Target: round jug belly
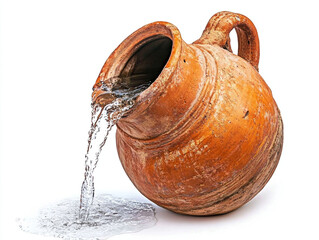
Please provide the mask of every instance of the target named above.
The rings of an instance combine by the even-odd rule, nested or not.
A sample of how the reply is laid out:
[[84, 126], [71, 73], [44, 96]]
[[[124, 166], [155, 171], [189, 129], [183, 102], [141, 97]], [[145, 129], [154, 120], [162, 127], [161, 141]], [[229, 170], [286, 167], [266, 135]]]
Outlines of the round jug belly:
[[[201, 38], [192, 44], [186, 44], [175, 26], [166, 22], [157, 22], [144, 26], [125, 39], [109, 58], [102, 69], [96, 85], [103, 79], [122, 74], [131, 74], [141, 71], [151, 71], [158, 66], [162, 68], [150, 86], [136, 100], [135, 105], [128, 114], [117, 123], [116, 141], [119, 157], [126, 173], [138, 190], [145, 196], [158, 205], [178, 213], [193, 215], [212, 215], [230, 212], [251, 200], [266, 184], [272, 175], [278, 163], [282, 149], [283, 137], [283, 126], [279, 110], [269, 88], [258, 72], [259, 50], [259, 41], [256, 29], [250, 20], [243, 15], [227, 12], [221, 12], [212, 17], [206, 27]], [[239, 46], [238, 56], [231, 52], [229, 33], [234, 27], [238, 35]], [[100, 93], [94, 92], [93, 97], [98, 101], [102, 98]], [[161, 45], [161, 51], [156, 52], [157, 47]]]

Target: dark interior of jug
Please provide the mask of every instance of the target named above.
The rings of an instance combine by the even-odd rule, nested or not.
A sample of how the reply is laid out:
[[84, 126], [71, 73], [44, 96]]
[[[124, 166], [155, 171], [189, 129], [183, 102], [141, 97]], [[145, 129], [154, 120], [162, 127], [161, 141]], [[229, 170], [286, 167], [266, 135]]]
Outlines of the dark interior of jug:
[[145, 40], [137, 50], [132, 54], [122, 70], [119, 77], [123, 79], [128, 87], [134, 87], [143, 84], [149, 85], [155, 81], [165, 66], [170, 56], [172, 48], [172, 40], [169, 38], [162, 35], [157, 35]]

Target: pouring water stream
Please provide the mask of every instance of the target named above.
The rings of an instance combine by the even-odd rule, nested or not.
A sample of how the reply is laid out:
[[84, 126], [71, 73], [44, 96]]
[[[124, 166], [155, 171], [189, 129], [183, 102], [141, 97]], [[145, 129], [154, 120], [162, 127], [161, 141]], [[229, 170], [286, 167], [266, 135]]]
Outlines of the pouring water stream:
[[32, 233], [69, 239], [105, 239], [111, 236], [123, 233], [140, 231], [145, 228], [152, 226], [156, 223], [155, 210], [151, 204], [147, 203], [142, 203], [114, 197], [110, 195], [99, 195], [95, 196], [94, 179], [94, 171], [97, 166], [102, 149], [112, 128], [134, 105], [136, 99], [140, 93], [150, 86], [151, 82], [147, 75], [140, 74], [135, 76], [127, 78], [121, 77], [115, 77], [104, 82], [99, 87], [110, 101], [103, 106], [96, 104], [92, 104], [91, 125], [88, 140], [88, 147], [85, 156], [85, 167], [84, 180], [81, 187], [80, 208], [76, 199], [68, 199], [46, 207], [40, 210], [35, 216], [18, 219], [19, 225], [22, 230]]

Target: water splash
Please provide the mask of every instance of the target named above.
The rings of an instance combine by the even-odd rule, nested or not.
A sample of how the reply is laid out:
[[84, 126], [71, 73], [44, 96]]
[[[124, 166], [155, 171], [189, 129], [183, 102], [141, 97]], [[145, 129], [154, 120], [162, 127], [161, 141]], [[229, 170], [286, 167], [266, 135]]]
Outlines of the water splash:
[[110, 195], [97, 195], [93, 203], [90, 208], [90, 214], [87, 221], [83, 222], [79, 219], [78, 210], [79, 212], [78, 198], [68, 199], [49, 205], [41, 209], [39, 212], [27, 217], [18, 219], [19, 227], [23, 230], [30, 233], [66, 239], [88, 240], [94, 239], [99, 240], [106, 239], [112, 236], [120, 234], [136, 232], [151, 227], [156, 224], [155, 209], [151, 204], [138, 202], [121, 198], [116, 198]]

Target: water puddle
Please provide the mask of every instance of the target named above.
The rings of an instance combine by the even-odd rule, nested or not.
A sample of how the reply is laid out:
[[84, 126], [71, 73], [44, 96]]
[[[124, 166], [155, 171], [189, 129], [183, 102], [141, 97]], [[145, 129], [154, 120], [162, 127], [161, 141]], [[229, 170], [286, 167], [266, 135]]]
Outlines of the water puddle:
[[24, 218], [18, 219], [19, 227], [24, 231], [35, 234], [66, 239], [79, 240], [97, 239], [99, 240], [106, 239], [112, 236], [120, 234], [137, 232], [155, 225], [157, 221], [155, 217], [155, 210], [152, 204], [138, 202], [105, 194], [96, 196], [90, 210], [90, 214], [85, 223], [79, 219], [79, 198], [68, 199], [55, 203], [49, 205], [39, 210], [40, 211]]

